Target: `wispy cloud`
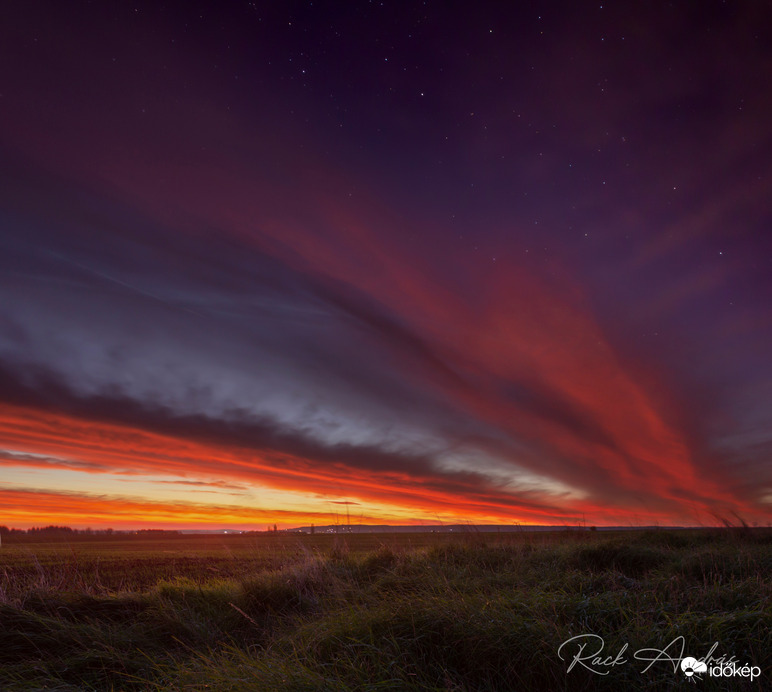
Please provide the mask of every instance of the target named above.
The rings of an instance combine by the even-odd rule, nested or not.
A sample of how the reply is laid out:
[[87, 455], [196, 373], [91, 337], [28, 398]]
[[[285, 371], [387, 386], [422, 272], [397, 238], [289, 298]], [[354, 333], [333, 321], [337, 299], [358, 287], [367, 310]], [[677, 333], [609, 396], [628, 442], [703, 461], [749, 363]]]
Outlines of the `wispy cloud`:
[[[5, 63], [0, 178], [0, 465], [40, 470], [41, 486], [54, 469], [103, 476], [109, 496], [120, 496], [114, 477], [146, 476], [167, 489], [245, 493], [264, 488], [331, 498], [330, 503], [388, 506], [399, 516], [453, 513], [462, 518], [554, 523], [703, 522], [735, 512], [751, 520], [769, 521], [772, 472], [768, 464], [772, 333], [768, 227], [769, 103], [756, 100], [739, 117], [703, 101], [682, 46], [667, 48], [654, 15], [643, 12], [637, 30], [658, 68], [649, 73], [620, 52], [619, 66], [560, 23], [553, 34], [585, 56], [575, 63], [545, 52], [539, 70], [520, 75], [522, 40], [472, 42], [483, 56], [494, 46], [508, 56], [489, 85], [455, 66], [437, 73], [437, 94], [412, 102], [400, 85], [400, 101], [383, 110], [368, 71], [357, 90], [329, 69], [337, 93], [348, 93], [355, 118], [341, 123], [311, 89], [289, 96], [295, 76], [260, 67], [258, 101], [202, 65], [199, 53], [173, 50], [165, 29], [151, 32], [140, 51], [120, 24], [106, 26], [86, 9], [70, 19], [84, 30], [62, 33], [42, 26], [20, 5], [18, 23], [44, 33], [36, 44], [1, 26], [0, 40], [19, 59]], [[715, 83], [758, 92], [747, 71], [708, 56]], [[742, 51], [748, 18], [740, 15], [720, 31], [726, 45]], [[252, 51], [233, 42], [228, 74], [254, 63]], [[614, 89], [588, 84], [587, 73], [610, 69]], [[689, 127], [662, 113], [704, 113]], [[448, 10], [449, 25], [464, 29], [456, 11]], [[692, 49], [704, 49], [704, 38], [688, 35]], [[284, 51], [268, 36], [265, 51]], [[502, 79], [520, 87], [501, 92]]]

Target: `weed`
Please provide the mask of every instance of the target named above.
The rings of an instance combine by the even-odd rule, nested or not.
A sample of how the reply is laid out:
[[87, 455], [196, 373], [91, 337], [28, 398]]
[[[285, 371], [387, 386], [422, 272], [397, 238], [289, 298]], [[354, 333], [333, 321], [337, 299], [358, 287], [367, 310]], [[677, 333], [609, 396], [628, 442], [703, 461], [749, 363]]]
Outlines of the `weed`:
[[[311, 537], [248, 546], [231, 540], [227, 555], [197, 554], [185, 543], [185, 551], [143, 552], [128, 542], [100, 553], [96, 542], [62, 552], [37, 543], [35, 550], [5, 552], [0, 579], [0, 687], [4, 690], [399, 690], [559, 690], [674, 689], [685, 681], [664, 667], [645, 678], [632, 663], [614, 670], [605, 679], [580, 669], [566, 674], [566, 663], [556, 656], [561, 642], [580, 633], [597, 633], [606, 639], [609, 650], [661, 646], [683, 634], [695, 654], [720, 641], [721, 652], [768, 670], [772, 648], [772, 544], [762, 532], [658, 531], [605, 536], [600, 531], [535, 538], [526, 534], [457, 537], [412, 536], [413, 545], [380, 536]], [[706, 678], [701, 689], [721, 689]]]

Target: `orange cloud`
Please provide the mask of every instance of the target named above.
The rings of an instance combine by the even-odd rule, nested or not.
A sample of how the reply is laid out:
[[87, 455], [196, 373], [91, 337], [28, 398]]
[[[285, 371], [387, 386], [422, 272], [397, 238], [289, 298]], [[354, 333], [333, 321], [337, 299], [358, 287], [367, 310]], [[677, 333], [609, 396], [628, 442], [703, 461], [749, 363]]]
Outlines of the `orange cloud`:
[[267, 525], [277, 524], [283, 528], [302, 525], [331, 523], [331, 514], [316, 512], [296, 512], [278, 509], [264, 510], [233, 506], [186, 502], [171, 502], [151, 501], [115, 495], [100, 495], [72, 492], [56, 492], [26, 489], [0, 489], [0, 515], [5, 523], [22, 528], [47, 525], [67, 525], [75, 527], [108, 527], [130, 529], [153, 527], [174, 528], [234, 528], [262, 530]]
[[[394, 508], [395, 517], [408, 511], [427, 520], [439, 515], [456, 517], [459, 521], [552, 524], [574, 523], [588, 517], [592, 523], [651, 523], [664, 521], [668, 515], [662, 508], [628, 507], [590, 501], [571, 501], [535, 492], [504, 492], [472, 475], [427, 475], [359, 470], [342, 463], [318, 461], [224, 445], [213, 446], [186, 439], [155, 434], [125, 426], [82, 420], [20, 407], [1, 406], [0, 411], [0, 445], [50, 457], [44, 459], [18, 454], [7, 464], [50, 467], [59, 458], [80, 461], [81, 467], [64, 465], [83, 473], [161, 474], [187, 478], [217, 478], [306, 493], [311, 497], [344, 495], [363, 504], [366, 513], [367, 503]], [[287, 511], [279, 507], [252, 510], [205, 503], [143, 502], [108, 493], [98, 497], [77, 493], [5, 489], [0, 515], [5, 523], [16, 521], [119, 526], [119, 521], [179, 525], [244, 525], [250, 522], [315, 523], [330, 522], [330, 513]], [[379, 513], [376, 523], [384, 523], [384, 516]]]
[[[93, 187], [105, 185], [139, 211], [182, 232], [189, 227], [218, 229], [245, 248], [256, 246], [283, 267], [307, 279], [315, 298], [346, 315], [364, 336], [389, 357], [390, 375], [434, 396], [480, 431], [479, 446], [491, 450], [516, 473], [526, 470], [582, 493], [583, 500], [562, 497], [558, 492], [504, 489], [474, 466], [466, 473], [441, 471], [437, 459], [393, 456], [380, 466], [363, 455], [358, 459], [330, 450], [251, 446], [241, 439], [209, 439], [192, 431], [104, 420], [7, 405], [0, 407], [0, 443], [9, 449], [64, 457], [84, 473], [165, 474], [236, 479], [281, 489], [349, 497], [427, 513], [450, 512], [463, 519], [562, 523], [587, 514], [593, 523], [660, 522], [707, 520], [714, 513], [737, 512], [745, 516], [768, 517], [770, 510], [751, 495], [740, 493], [718, 464], [705, 463], [673, 408], [674, 393], [652, 375], [657, 366], [638, 360], [611, 343], [580, 285], [560, 263], [537, 270], [511, 258], [522, 255], [511, 242], [501, 264], [464, 256], [443, 244], [443, 268], [433, 266], [426, 248], [410, 244], [421, 233], [360, 185], [353, 203], [343, 192], [352, 181], [304, 153], [303, 174], [293, 162], [283, 164], [293, 187], [277, 185], [264, 170], [228, 159], [228, 151], [245, 151], [244, 159], [286, 161], [280, 144], [265, 146], [246, 124], [230, 120], [217, 130], [231, 135], [230, 145], [179, 166], [172, 152], [145, 158], [146, 144], [113, 141], [113, 132], [80, 132], [80, 137], [41, 139], [53, 127], [24, 128], [28, 118], [44, 118], [49, 110], [16, 114], [15, 122], [30, 151], [59, 160], [51, 167], [80, 171]], [[16, 458], [12, 463], [49, 468], [54, 461]], [[705, 289], [699, 282], [684, 289], [685, 297]], [[655, 246], [645, 256], [656, 257], [668, 248]], [[465, 443], [446, 430], [449, 445]], [[78, 152], [67, 150], [77, 140]]]

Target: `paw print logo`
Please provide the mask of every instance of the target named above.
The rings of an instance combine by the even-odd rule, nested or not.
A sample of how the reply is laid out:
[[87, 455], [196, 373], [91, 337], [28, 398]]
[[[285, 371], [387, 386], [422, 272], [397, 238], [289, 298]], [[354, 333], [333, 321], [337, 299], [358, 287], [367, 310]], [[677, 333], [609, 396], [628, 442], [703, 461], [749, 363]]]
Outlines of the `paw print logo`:
[[699, 679], [699, 674], [707, 672], [707, 666], [705, 662], [696, 659], [692, 657], [687, 657], [682, 660], [681, 664], [681, 668], [685, 675], [693, 682], [695, 676]]

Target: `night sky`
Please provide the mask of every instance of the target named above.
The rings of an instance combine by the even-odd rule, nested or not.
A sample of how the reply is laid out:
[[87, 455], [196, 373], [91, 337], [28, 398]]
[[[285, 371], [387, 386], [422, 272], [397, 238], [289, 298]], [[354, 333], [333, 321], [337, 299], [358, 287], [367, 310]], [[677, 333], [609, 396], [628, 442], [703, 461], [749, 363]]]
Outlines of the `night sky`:
[[611, 525], [769, 523], [772, 515], [772, 10], [766, 2], [604, 2], [40, 2], [5, 2], [0, 10], [0, 523], [12, 526], [263, 528], [335, 523], [429, 523], [443, 522]]

